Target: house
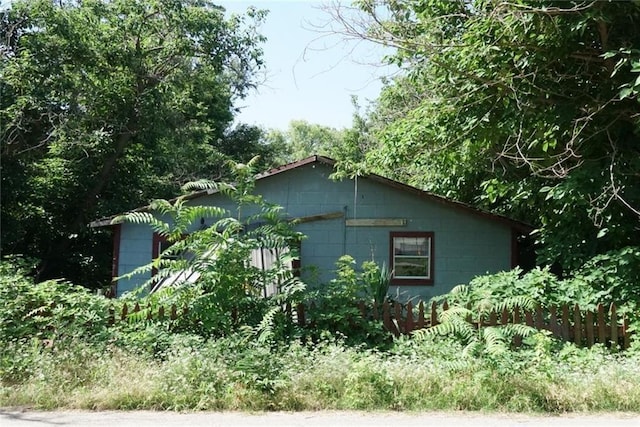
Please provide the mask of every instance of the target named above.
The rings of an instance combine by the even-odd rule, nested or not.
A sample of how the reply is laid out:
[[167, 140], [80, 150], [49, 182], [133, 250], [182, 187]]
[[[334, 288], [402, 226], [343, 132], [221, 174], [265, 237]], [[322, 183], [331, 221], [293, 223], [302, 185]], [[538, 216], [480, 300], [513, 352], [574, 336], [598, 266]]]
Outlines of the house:
[[[257, 177], [255, 191], [269, 202], [280, 205], [288, 217], [298, 219], [296, 229], [307, 236], [300, 246], [300, 262], [304, 279], [309, 270], [315, 271], [317, 283], [325, 283], [332, 278], [336, 260], [345, 253], [353, 256], [358, 265], [367, 260], [385, 263], [393, 269], [390, 293], [425, 299], [442, 294], [478, 275], [511, 269], [520, 263], [520, 237], [529, 234], [532, 228], [527, 224], [484, 211], [374, 174], [336, 182], [329, 177], [334, 170], [334, 161], [321, 155], [308, 158], [270, 170]], [[112, 217], [91, 222], [92, 227], [113, 226], [114, 244], [113, 276], [117, 277], [149, 262], [160, 253], [162, 244], [147, 225], [130, 223], [112, 224]], [[208, 190], [189, 195], [189, 203], [234, 209], [231, 200], [219, 192]], [[117, 280], [115, 291], [117, 295], [133, 289], [145, 281], [148, 276]]]

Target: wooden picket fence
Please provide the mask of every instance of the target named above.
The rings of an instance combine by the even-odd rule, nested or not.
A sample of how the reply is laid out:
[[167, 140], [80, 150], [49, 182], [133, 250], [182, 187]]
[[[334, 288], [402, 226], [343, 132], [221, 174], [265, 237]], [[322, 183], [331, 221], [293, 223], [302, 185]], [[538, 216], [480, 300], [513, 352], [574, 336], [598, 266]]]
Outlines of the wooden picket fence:
[[[552, 335], [565, 341], [573, 342], [577, 345], [590, 347], [597, 343], [601, 343], [610, 346], [614, 343], [623, 348], [628, 348], [630, 344], [630, 334], [628, 328], [628, 319], [624, 316], [618, 316], [616, 307], [613, 303], [608, 310], [601, 303], [595, 312], [581, 310], [577, 304], [572, 307], [566, 305], [559, 307], [550, 307], [547, 311], [538, 306], [534, 311], [522, 310], [516, 307], [510, 310], [505, 309], [498, 313], [494, 311], [480, 319], [467, 319], [476, 327], [493, 326], [511, 324], [525, 324], [536, 329], [549, 331]], [[445, 302], [439, 307], [435, 302], [426, 307], [422, 301], [414, 307], [410, 301], [405, 305], [397, 303], [384, 303], [381, 310], [372, 309], [370, 314], [373, 319], [381, 319], [386, 329], [396, 336], [407, 334], [419, 329], [431, 327], [438, 324], [438, 312], [447, 310], [449, 305]], [[361, 313], [367, 314], [364, 305], [360, 305]]]
[[[583, 311], [576, 305], [572, 307], [566, 305], [547, 309], [539, 307], [532, 311], [518, 309], [504, 310], [498, 313], [492, 312], [480, 319], [466, 319], [477, 328], [510, 324], [525, 324], [536, 329], [549, 331], [553, 336], [580, 346], [590, 347], [597, 343], [627, 349], [630, 344], [629, 320], [624, 316], [617, 315], [617, 307], [613, 304], [607, 309], [602, 305], [598, 305], [596, 311]], [[410, 334], [414, 331], [439, 324], [438, 314], [449, 309], [447, 302], [440, 305], [435, 303], [427, 304], [420, 302], [415, 305], [410, 302], [406, 304], [386, 301], [378, 306], [374, 305], [369, 306], [363, 302], [356, 304], [363, 317], [381, 321], [387, 330], [397, 337]], [[125, 304], [120, 312], [116, 314], [112, 309], [110, 316], [110, 323], [126, 320], [135, 315], [144, 319], [163, 319], [174, 320], [186, 313], [186, 309], [180, 310], [174, 305], [167, 309], [161, 307], [154, 311], [142, 307], [136, 303], [131, 309]], [[307, 320], [309, 313], [316, 309], [314, 305], [299, 304], [294, 307], [287, 305], [285, 309], [290, 319], [301, 327], [313, 325]], [[238, 313], [229, 313], [234, 320]]]

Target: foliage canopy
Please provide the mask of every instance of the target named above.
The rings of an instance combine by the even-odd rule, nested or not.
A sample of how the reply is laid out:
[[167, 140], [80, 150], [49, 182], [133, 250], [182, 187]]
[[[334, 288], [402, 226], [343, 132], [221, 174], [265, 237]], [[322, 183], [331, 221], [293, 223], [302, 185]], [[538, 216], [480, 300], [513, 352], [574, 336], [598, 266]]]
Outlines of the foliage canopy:
[[103, 273], [95, 270], [109, 265], [106, 236], [90, 233], [85, 224], [94, 219], [145, 204], [153, 197], [173, 197], [181, 184], [196, 177], [216, 177], [222, 173], [218, 166], [230, 157], [249, 161], [246, 151], [259, 150], [258, 133], [247, 128], [229, 130], [234, 112], [233, 102], [257, 84], [258, 71], [262, 66], [261, 36], [256, 30], [266, 13], [249, 8], [247, 14], [225, 17], [224, 10], [208, 0], [173, 0], [59, 1], [16, 1], [1, 15], [0, 66], [0, 133], [3, 165], [2, 190], [2, 252], [27, 254], [43, 261], [38, 267], [39, 279], [64, 275], [78, 282], [90, 283]]
[[418, 0], [403, 2], [391, 0], [362, 0], [355, 3], [360, 15], [348, 15], [343, 5], [331, 10], [335, 18], [343, 21], [347, 35], [369, 39], [397, 49], [388, 59], [402, 67], [403, 73], [389, 81], [367, 121], [374, 137], [364, 149], [366, 169], [451, 197], [519, 217], [538, 226], [537, 241], [542, 245], [541, 262], [560, 261], [566, 269], [575, 268], [596, 254], [639, 244], [640, 207], [640, 150], [638, 104], [640, 61], [640, 7], [637, 2], [622, 2], [451, 0]]

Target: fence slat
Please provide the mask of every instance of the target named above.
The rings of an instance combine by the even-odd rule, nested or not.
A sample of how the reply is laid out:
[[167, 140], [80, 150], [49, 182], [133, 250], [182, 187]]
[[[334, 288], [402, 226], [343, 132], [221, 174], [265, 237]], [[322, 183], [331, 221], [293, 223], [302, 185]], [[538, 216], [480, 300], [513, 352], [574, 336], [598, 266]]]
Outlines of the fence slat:
[[296, 305], [297, 321], [298, 326], [303, 327], [305, 326], [305, 309], [303, 304], [301, 303], [300, 303]]
[[569, 313], [569, 309], [568, 307], [565, 303], [561, 308], [562, 313], [561, 318], [562, 316], [561, 325], [562, 339], [566, 341], [570, 340], [570, 328]]
[[615, 304], [612, 303], [610, 307], [610, 317], [611, 349], [615, 351], [619, 348], [618, 338], [618, 321], [616, 313], [616, 309]]
[[574, 343], [579, 347], [582, 343], [582, 327], [581, 314], [578, 305], [574, 305]]
[[594, 332], [593, 313], [592, 311], [588, 311], [586, 315], [585, 325], [586, 329], [587, 341], [587, 346], [590, 347], [594, 345]]
[[491, 326], [496, 326], [497, 322], [497, 314], [494, 312], [496, 311], [491, 311], [489, 318], [488, 325]]
[[[521, 318], [520, 311], [518, 306], [514, 306], [513, 319], [513, 323], [516, 324], [521, 324]], [[520, 335], [516, 335], [513, 342], [516, 347], [520, 347], [522, 344], [522, 338]]]
[[506, 307], [502, 310], [501, 314], [500, 323], [502, 325], [504, 325], [508, 324], [509, 320], [509, 312], [508, 312]]
[[430, 321], [429, 326], [433, 327], [437, 325], [438, 324], [437, 311], [437, 304], [433, 301], [431, 305], [430, 317]]
[[383, 304], [383, 324], [387, 330], [391, 332], [394, 336], [398, 337], [400, 334], [395, 324], [391, 319], [390, 312], [390, 304], [388, 301]]
[[547, 329], [545, 327], [543, 314], [542, 312], [542, 308], [538, 305], [535, 310], [535, 328], [539, 330]]
[[551, 331], [553, 335], [557, 337], [561, 336], [561, 333], [557, 319], [557, 307], [555, 306], [551, 306], [549, 312], [549, 322], [547, 326], [547, 330]]
[[399, 335], [400, 334], [404, 332], [405, 332], [404, 327], [402, 320], [402, 306], [399, 302], [395, 302], [394, 307], [394, 318], [395, 322], [394, 322], [397, 327]]
[[534, 327], [534, 318], [532, 313], [528, 310], [526, 310], [525, 313], [525, 321], [527, 326]]
[[598, 341], [603, 344], [606, 343], [606, 327], [604, 311], [604, 306], [600, 303], [597, 308], [597, 323], [598, 323], [597, 327], [598, 331]]
[[411, 301], [410, 300], [407, 304], [406, 311], [407, 309], [407, 314], [405, 323], [404, 328], [404, 332], [405, 334], [409, 334], [414, 330], [413, 311], [413, 306]]
[[623, 318], [623, 327], [622, 331], [623, 331], [624, 342], [623, 347], [624, 349], [628, 349], [630, 345], [630, 335], [628, 331], [629, 323], [627, 318], [626, 315]]
[[418, 317], [416, 327], [416, 329], [423, 329], [425, 326], [424, 304], [421, 300], [418, 306]]
[[357, 305], [358, 308], [360, 312], [362, 318], [367, 318], [367, 314], [366, 310], [365, 303], [364, 301], [360, 301]]

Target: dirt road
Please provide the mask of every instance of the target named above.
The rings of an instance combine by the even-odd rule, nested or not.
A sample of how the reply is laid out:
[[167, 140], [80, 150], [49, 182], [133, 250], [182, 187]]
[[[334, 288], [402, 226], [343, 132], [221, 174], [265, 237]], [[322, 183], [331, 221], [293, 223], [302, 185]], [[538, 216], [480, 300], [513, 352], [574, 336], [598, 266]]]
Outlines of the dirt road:
[[437, 426], [488, 427], [540, 427], [544, 426], [567, 427], [640, 427], [640, 414], [574, 414], [558, 416], [535, 416], [514, 414], [444, 413], [404, 413], [382, 412], [309, 412], [287, 413], [261, 413], [253, 414], [230, 412], [209, 412], [187, 413], [141, 411], [121, 412], [117, 411], [99, 412], [46, 412], [7, 410], [0, 409], [0, 427], [33, 427], [54, 426], [77, 427], [175, 427], [179, 426], [198, 427], [326, 427], [333, 426], [366, 427]]

